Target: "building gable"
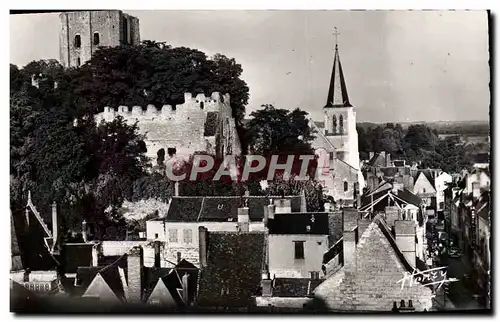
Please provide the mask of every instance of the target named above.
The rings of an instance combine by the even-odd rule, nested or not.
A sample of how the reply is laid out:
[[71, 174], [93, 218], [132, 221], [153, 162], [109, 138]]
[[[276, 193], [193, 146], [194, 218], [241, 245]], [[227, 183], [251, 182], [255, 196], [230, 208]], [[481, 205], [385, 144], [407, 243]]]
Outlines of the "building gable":
[[405, 264], [396, 253], [393, 247], [376, 222], [372, 222], [361, 236], [356, 248], [355, 268], [349, 272], [344, 267], [316, 288], [315, 295], [323, 300], [330, 309], [345, 311], [353, 310], [360, 311], [390, 311], [394, 302], [398, 303], [402, 300], [412, 300], [414, 308], [418, 311], [429, 310], [432, 306], [432, 290], [414, 281], [410, 287], [408, 280], [402, 288], [401, 280], [408, 271]]
[[174, 307], [178, 305], [177, 304], [167, 287], [165, 285], [162, 279], [160, 278], [152, 292], [147, 301], [148, 304], [166, 306], [170, 307]]
[[421, 194], [436, 193], [436, 191], [433, 185], [429, 180], [429, 178], [422, 172], [420, 172], [414, 185], [413, 193], [417, 194]]
[[95, 297], [102, 301], [114, 303], [119, 303], [120, 301], [116, 295], [109, 286], [99, 272], [92, 281], [87, 289], [81, 297]]

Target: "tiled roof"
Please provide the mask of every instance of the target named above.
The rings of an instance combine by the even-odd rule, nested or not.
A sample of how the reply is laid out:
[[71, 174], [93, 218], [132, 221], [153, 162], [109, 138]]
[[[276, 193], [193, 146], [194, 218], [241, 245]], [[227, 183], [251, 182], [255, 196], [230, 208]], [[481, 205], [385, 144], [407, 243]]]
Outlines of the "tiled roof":
[[324, 126], [324, 121], [314, 121], [314, 124], [319, 128], [324, 128], [325, 124]]
[[329, 224], [328, 213], [288, 213], [286, 214], [275, 214], [274, 219], [269, 221], [269, 234], [299, 234], [322, 235], [329, 235]]
[[386, 190], [379, 191], [369, 195], [365, 195], [361, 197], [361, 205], [360, 209], [363, 209], [371, 205], [372, 201], [375, 203], [380, 198], [387, 194], [388, 194], [388, 189], [384, 189]]
[[92, 266], [92, 252], [93, 244], [77, 243], [72, 244], [63, 244], [61, 251], [61, 262], [63, 269], [65, 273], [76, 273], [79, 267], [85, 267]]
[[201, 208], [203, 197], [173, 197], [166, 217], [166, 221], [171, 222], [188, 222], [197, 221]]
[[14, 222], [12, 216], [12, 212], [11, 215], [11, 247], [11, 270], [15, 271], [23, 269], [23, 265], [21, 257], [21, 253], [18, 242], [17, 237], [17, 233], [14, 226]]
[[422, 204], [422, 199], [406, 189], [402, 190], [398, 190], [396, 196], [398, 197], [407, 203], [410, 204], [414, 205], [418, 207]]
[[437, 170], [431, 169], [422, 169], [424, 170], [419, 170], [419, 171], [415, 179], [416, 180], [420, 174], [421, 172], [435, 190], [435, 179], [437, 174]]
[[[200, 277], [198, 301], [198, 306], [203, 307], [250, 307], [255, 305], [255, 299], [252, 297], [257, 294], [260, 288], [261, 276], [261, 270], [263, 266], [265, 243], [265, 237], [264, 233], [253, 232], [247, 233], [239, 233], [207, 232], [207, 268], [202, 268]], [[228, 294], [223, 293], [223, 289], [228, 291]]]
[[273, 297], [308, 297], [313, 296], [314, 289], [324, 281], [320, 279], [316, 280], [312, 280], [308, 278], [277, 278], [273, 280]]
[[333, 246], [343, 235], [343, 223], [342, 212], [338, 211], [340, 212], [335, 212], [329, 213], [328, 217], [329, 223], [329, 234], [328, 239], [329, 243], [329, 247]]
[[44, 271], [57, 269], [59, 265], [58, 261], [50, 253], [45, 244], [45, 239], [47, 235], [44, 229], [36, 217], [31, 211], [29, 214], [29, 226], [26, 222], [24, 214], [18, 213], [12, 215], [13, 221], [13, 227], [16, 232], [17, 241], [19, 253], [21, 254], [22, 263], [24, 269], [29, 269], [32, 271]]
[[[227, 221], [230, 217], [235, 222], [237, 219], [238, 208], [242, 206], [244, 198], [248, 200], [249, 216], [251, 221], [262, 221], [264, 214], [267, 209], [266, 206], [270, 204], [270, 199], [276, 200], [282, 198], [277, 196], [249, 196], [245, 197], [235, 196], [209, 196], [205, 197], [173, 197], [166, 219], [167, 222], [184, 222], [207, 221], [218, 221], [216, 222]], [[285, 196], [285, 198], [290, 200], [292, 213], [301, 211], [301, 196]]]
[[386, 177], [394, 177], [398, 172], [399, 174], [399, 169], [396, 167], [384, 167], [379, 169], [383, 174]]
[[360, 237], [356, 249], [355, 268], [351, 271], [347, 271], [345, 266], [338, 271], [316, 288], [315, 295], [324, 301], [329, 309], [364, 311], [390, 311], [394, 302], [407, 301], [411, 299], [417, 311], [429, 310], [432, 306], [432, 292], [430, 287], [426, 287], [414, 281], [412, 286], [407, 282], [402, 289], [400, 281], [411, 268], [400, 251], [395, 247], [395, 242], [388, 239], [388, 230], [377, 220], [371, 223]]
[[385, 155], [382, 154], [378, 152], [376, 153], [375, 153], [373, 157], [368, 161], [367, 165], [371, 167], [384, 167], [386, 166], [386, 162]]
[[179, 306], [183, 306], [182, 293], [182, 277], [185, 273], [189, 274], [188, 279], [188, 297], [190, 301], [192, 301], [196, 293], [198, 278], [198, 269], [191, 263], [183, 259], [173, 268], [143, 267], [143, 276], [144, 280], [143, 289], [143, 301], [147, 301], [160, 279], [161, 279], [164, 284], [169, 291], [172, 297]]
[[77, 273], [76, 278], [77, 286], [74, 287], [73, 291], [73, 295], [82, 295], [87, 289], [90, 285], [92, 281], [100, 270], [104, 268], [105, 267], [100, 266], [98, 267], [80, 267], [77, 269]]
[[335, 243], [334, 243], [324, 255], [323, 258], [323, 264], [327, 264], [329, 262], [338, 255], [342, 253], [343, 251], [343, 237], [342, 237]]
[[242, 201], [240, 197], [234, 198], [228, 198], [206, 197], [203, 202], [201, 209], [199, 221], [204, 221], [208, 222], [213, 221], [219, 222], [222, 221], [226, 221], [231, 217], [233, 221], [237, 221], [238, 208], [242, 206]]
[[[115, 294], [117, 298], [123, 301], [125, 298], [124, 288], [120, 274], [118, 269], [119, 267], [123, 269], [126, 268], [126, 263], [127, 255], [125, 254], [122, 256], [112, 264], [105, 267], [98, 271], [98, 274], [100, 274], [104, 280]], [[124, 278], [127, 278], [126, 273]]]
[[172, 269], [168, 268], [160, 267], [161, 268], [153, 267], [143, 267], [143, 301], [147, 301], [152, 292], [157, 284], [159, 279], [168, 274]]

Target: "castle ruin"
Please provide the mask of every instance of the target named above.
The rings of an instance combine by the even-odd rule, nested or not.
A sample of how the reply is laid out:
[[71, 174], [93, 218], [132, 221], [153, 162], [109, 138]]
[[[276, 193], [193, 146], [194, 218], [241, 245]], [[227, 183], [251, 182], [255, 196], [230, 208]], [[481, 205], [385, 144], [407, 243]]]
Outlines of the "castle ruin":
[[185, 102], [176, 106], [165, 105], [159, 110], [153, 105], [148, 105], [145, 111], [141, 106], [135, 106], [131, 109], [127, 106], [119, 106], [117, 110], [106, 106], [103, 112], [96, 115], [96, 122], [111, 122], [118, 116], [122, 116], [129, 125], [137, 122], [140, 134], [146, 135], [145, 145], [147, 149], [146, 156], [156, 160], [159, 150], [169, 151], [169, 156], [177, 155], [188, 156], [198, 152], [204, 152], [221, 157], [228, 155], [241, 155], [241, 146], [231, 108], [229, 94], [221, 95], [217, 91], [207, 97], [203, 94], [199, 94], [194, 98], [191, 93], [184, 93]]

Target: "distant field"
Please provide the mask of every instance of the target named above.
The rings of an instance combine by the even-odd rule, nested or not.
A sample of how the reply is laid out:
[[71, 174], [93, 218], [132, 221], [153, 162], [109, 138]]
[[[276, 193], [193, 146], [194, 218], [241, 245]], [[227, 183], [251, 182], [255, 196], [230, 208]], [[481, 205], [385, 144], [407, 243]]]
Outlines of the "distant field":
[[[440, 136], [443, 135], [454, 136], [452, 135], [468, 136], [468, 142], [483, 142], [483, 138], [488, 137], [490, 130], [490, 125], [488, 121], [463, 121], [459, 122], [441, 121], [436, 122], [401, 122], [399, 123], [405, 131], [410, 125], [423, 124], [438, 132]], [[357, 126], [365, 129], [370, 128], [375, 128], [379, 126], [385, 127], [386, 123], [379, 123], [361, 122], [356, 124]], [[393, 124], [397, 124], [399, 122], [392, 122]]]
[[489, 136], [487, 135], [471, 135], [451, 134], [439, 134], [439, 138], [443, 139], [447, 137], [459, 136], [461, 141], [468, 144], [488, 143], [489, 141]]

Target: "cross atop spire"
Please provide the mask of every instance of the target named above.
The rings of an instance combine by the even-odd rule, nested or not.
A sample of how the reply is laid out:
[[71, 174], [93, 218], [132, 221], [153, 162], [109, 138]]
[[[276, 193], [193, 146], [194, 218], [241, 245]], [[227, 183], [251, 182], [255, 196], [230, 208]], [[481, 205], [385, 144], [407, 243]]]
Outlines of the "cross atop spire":
[[337, 29], [337, 27], [334, 27], [334, 31], [333, 35], [335, 36], [335, 47], [337, 50], [338, 46], [338, 35], [340, 35], [340, 34]]
[[327, 100], [325, 107], [350, 107], [352, 106], [349, 101], [345, 80], [339, 56], [337, 38], [340, 33], [338, 31], [336, 27], [334, 27], [335, 45], [334, 60], [329, 89]]

